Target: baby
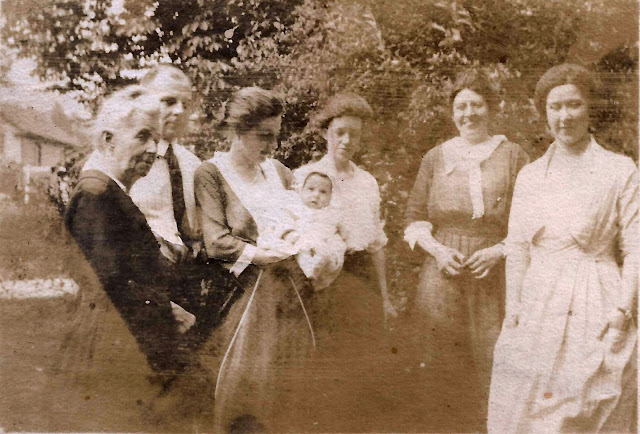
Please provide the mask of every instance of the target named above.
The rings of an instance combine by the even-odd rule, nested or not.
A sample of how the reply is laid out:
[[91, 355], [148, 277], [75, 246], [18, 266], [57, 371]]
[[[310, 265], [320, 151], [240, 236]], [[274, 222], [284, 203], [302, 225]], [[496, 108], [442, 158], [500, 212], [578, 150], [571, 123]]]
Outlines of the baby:
[[261, 234], [258, 240], [258, 246], [286, 252], [297, 255], [297, 262], [305, 274], [312, 282], [316, 289], [323, 289], [330, 285], [340, 272], [343, 265], [346, 245], [340, 233], [340, 215], [337, 208], [330, 206], [333, 185], [331, 180], [326, 174], [318, 172], [311, 172], [305, 178], [299, 192], [299, 196], [292, 197], [292, 202], [285, 207], [290, 219]]

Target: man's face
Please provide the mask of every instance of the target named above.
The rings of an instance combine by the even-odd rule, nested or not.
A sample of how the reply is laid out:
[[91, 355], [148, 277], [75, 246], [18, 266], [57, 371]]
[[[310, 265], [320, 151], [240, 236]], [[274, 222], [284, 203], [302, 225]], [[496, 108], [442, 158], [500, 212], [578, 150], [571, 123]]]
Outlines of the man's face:
[[192, 100], [191, 95], [183, 92], [168, 90], [159, 94], [160, 104], [160, 116], [162, 128], [162, 138], [169, 142], [173, 141], [177, 137], [183, 136], [186, 131], [189, 119]]

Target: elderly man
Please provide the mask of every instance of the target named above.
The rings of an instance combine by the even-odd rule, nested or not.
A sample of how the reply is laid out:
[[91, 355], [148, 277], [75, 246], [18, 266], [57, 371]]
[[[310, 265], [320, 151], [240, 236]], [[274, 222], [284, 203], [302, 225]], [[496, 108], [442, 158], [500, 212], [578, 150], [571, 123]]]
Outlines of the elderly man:
[[190, 332], [192, 343], [198, 347], [221, 318], [220, 307], [223, 303], [225, 294], [203, 290], [202, 279], [207, 278], [217, 282], [220, 273], [217, 264], [206, 264], [206, 254], [202, 251], [201, 232], [196, 214], [194, 190], [194, 173], [202, 161], [180, 143], [186, 134], [192, 106], [192, 87], [189, 78], [177, 67], [165, 64], [156, 66], [144, 75], [140, 82], [140, 86], [159, 100], [160, 106], [161, 139], [158, 144], [157, 157], [147, 176], [138, 180], [132, 187], [130, 193], [132, 199], [144, 214], [154, 234], [160, 243], [162, 253], [172, 262], [174, 271], [181, 278], [181, 282], [172, 293], [172, 299], [197, 317], [196, 325]]

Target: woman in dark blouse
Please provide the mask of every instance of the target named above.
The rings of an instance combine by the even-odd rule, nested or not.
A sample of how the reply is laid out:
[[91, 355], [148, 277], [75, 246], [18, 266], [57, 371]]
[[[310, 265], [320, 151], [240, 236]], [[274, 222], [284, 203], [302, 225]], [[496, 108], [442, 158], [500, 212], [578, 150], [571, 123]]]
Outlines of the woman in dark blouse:
[[[411, 247], [420, 246], [426, 253], [412, 310], [413, 331], [419, 342], [419, 360], [415, 362], [433, 376], [430, 393], [437, 393], [443, 407], [460, 414], [470, 413], [467, 400], [482, 404], [478, 411], [486, 416], [486, 405], [492, 365], [492, 353], [503, 321], [505, 292], [503, 240], [506, 236], [511, 197], [517, 173], [530, 159], [519, 145], [510, 142], [502, 135], [489, 135], [489, 117], [497, 108], [497, 97], [483, 76], [468, 71], [459, 76], [451, 96], [453, 121], [460, 135], [430, 150], [424, 157], [409, 199], [405, 239]], [[450, 429], [462, 429], [461, 425]]]

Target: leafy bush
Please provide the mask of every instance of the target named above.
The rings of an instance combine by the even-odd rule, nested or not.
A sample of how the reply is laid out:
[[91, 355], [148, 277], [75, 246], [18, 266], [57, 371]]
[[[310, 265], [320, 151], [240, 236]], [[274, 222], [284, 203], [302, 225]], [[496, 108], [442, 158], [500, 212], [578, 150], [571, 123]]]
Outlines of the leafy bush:
[[[382, 194], [386, 227], [390, 240], [390, 273], [394, 282], [416, 268], [401, 237], [404, 208], [422, 154], [455, 134], [447, 101], [452, 80], [459, 68], [479, 68], [488, 72], [501, 100], [495, 131], [522, 145], [534, 159], [543, 153], [550, 140], [530, 100], [537, 80], [548, 67], [565, 61], [582, 62], [597, 72], [604, 84], [597, 136], [602, 144], [637, 159], [638, 135], [637, 3], [630, 0], [458, 0], [373, 0], [369, 2], [339, 2], [324, 0], [183, 0], [179, 2], [125, 1], [125, 11], [114, 11], [103, 1], [58, 0], [52, 7], [39, 10], [5, 27], [4, 38], [24, 55], [36, 56], [40, 77], [65, 79], [59, 90], [76, 93], [80, 99], [94, 106], [105, 92], [132, 81], [133, 75], [120, 73], [124, 69], [139, 69], [155, 62], [170, 62], [183, 66], [197, 88], [200, 118], [189, 139], [203, 159], [227, 145], [218, 125], [232, 91], [251, 84], [278, 90], [287, 102], [277, 157], [292, 169], [322, 154], [325, 148], [319, 133], [307, 124], [314, 110], [331, 94], [345, 90], [358, 92], [370, 101], [377, 117], [367, 128], [364, 150], [358, 161], [378, 179]], [[405, 288], [395, 287], [403, 297]]]
[[67, 277], [69, 273], [65, 266], [65, 256], [72, 250], [70, 240], [66, 238], [62, 220], [55, 206], [47, 200], [34, 201], [27, 203], [15, 203], [7, 204], [0, 213], [0, 242], [3, 246], [0, 250], [0, 280], [14, 280]]

